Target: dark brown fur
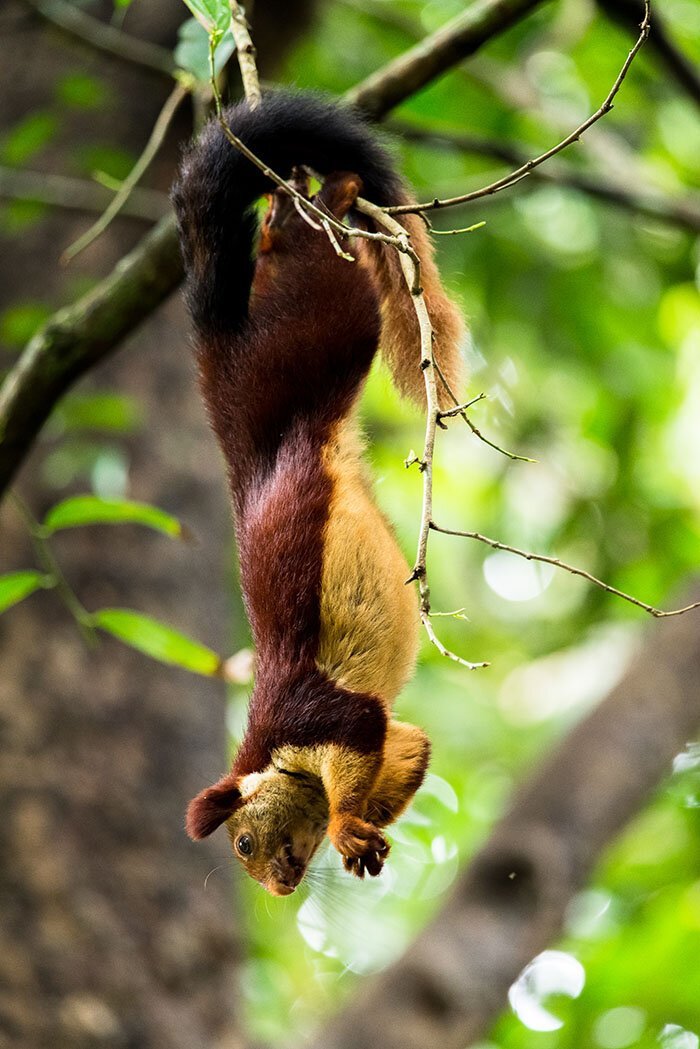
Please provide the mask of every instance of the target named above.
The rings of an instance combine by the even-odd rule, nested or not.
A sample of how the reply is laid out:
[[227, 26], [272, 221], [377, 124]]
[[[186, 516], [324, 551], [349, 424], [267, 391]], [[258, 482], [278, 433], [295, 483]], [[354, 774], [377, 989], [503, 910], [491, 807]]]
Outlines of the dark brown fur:
[[[379, 873], [389, 848], [371, 818], [385, 824], [395, 819], [422, 782], [430, 747], [421, 730], [389, 721], [390, 704], [410, 668], [412, 650], [404, 644], [390, 695], [368, 692], [343, 652], [381, 651], [370, 637], [356, 636], [353, 616], [334, 618], [321, 596], [337, 592], [323, 580], [328, 539], [331, 508], [344, 483], [338, 472], [340, 426], [351, 416], [377, 349], [392, 292], [391, 268], [378, 263], [376, 250], [343, 242], [356, 261], [339, 258], [325, 233], [306, 222], [285, 193], [272, 194], [254, 263], [250, 257], [255, 224], [249, 205], [269, 187], [263, 176], [236, 152], [212, 122], [186, 159], [173, 194], [186, 264], [188, 302], [196, 329], [201, 386], [228, 468], [240, 555], [242, 586], [256, 650], [256, 677], [245, 736], [231, 771], [192, 801], [186, 826], [192, 838], [204, 837], [226, 820], [235, 852], [253, 876], [278, 895], [294, 890], [325, 829], [349, 868], [359, 875]], [[316, 203], [342, 220], [361, 189], [379, 205], [406, 198], [388, 157], [366, 126], [351, 113], [307, 95], [267, 96], [254, 113], [244, 105], [226, 114], [232, 126], [271, 166], [288, 176], [294, 164], [304, 163], [328, 176]], [[386, 335], [399, 384], [409, 390], [419, 363], [400, 348], [404, 333], [415, 334], [404, 288], [392, 332]], [[403, 559], [381, 518], [374, 519], [375, 535], [384, 535], [383, 557], [401, 581]], [[338, 551], [354, 539], [355, 519], [347, 509], [332, 511], [341, 528]], [[359, 505], [373, 511], [355, 471]], [[321, 639], [332, 648], [325, 664], [319, 657]], [[358, 583], [364, 595], [373, 587], [371, 574]], [[240, 847], [239, 842], [257, 846], [256, 856]], [[345, 671], [356, 689], [341, 687]], [[412, 605], [399, 604], [405, 617], [413, 615]], [[334, 667], [332, 680], [319, 666]]]

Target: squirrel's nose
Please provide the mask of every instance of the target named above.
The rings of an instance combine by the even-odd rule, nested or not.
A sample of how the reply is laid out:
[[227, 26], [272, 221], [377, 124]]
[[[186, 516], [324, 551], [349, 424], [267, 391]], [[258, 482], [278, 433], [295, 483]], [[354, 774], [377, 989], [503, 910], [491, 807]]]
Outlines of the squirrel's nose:
[[301, 881], [304, 875], [306, 867], [305, 862], [294, 855], [291, 844], [286, 844], [283, 848], [282, 852], [275, 861], [273, 867], [276, 878], [280, 885], [285, 886], [289, 891], [293, 891]]
[[305, 868], [305, 862], [294, 855], [292, 845], [290, 844], [286, 844], [283, 851], [284, 863], [295, 875], [301, 873], [302, 875]]

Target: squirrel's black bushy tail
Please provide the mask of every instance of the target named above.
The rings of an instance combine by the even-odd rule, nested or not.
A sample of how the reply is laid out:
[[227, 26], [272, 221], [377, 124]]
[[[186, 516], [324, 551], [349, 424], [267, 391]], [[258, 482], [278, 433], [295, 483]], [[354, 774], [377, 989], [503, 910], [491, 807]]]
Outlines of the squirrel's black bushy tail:
[[[172, 196], [177, 216], [187, 277], [187, 302], [195, 324], [201, 333], [210, 330], [235, 330], [245, 317], [252, 278], [252, 248], [257, 224], [250, 208], [261, 195], [274, 189], [272, 182], [227, 140], [217, 120], [212, 120], [185, 157]], [[264, 96], [259, 106], [252, 110], [245, 101], [226, 110], [224, 116], [231, 129], [266, 165], [286, 179], [295, 165], [306, 165], [323, 175], [343, 169], [361, 175], [364, 195], [378, 205], [393, 203], [402, 193], [403, 185], [395, 173], [391, 159], [367, 125], [351, 110], [313, 95], [275, 91]]]
[[[187, 304], [200, 335], [238, 331], [246, 317], [253, 274], [253, 244], [258, 226], [252, 206], [261, 195], [272, 190], [274, 184], [227, 140], [217, 120], [212, 120], [185, 156], [172, 196], [177, 216], [187, 278]], [[267, 94], [254, 110], [245, 101], [227, 109], [224, 115], [229, 128], [272, 170], [287, 179], [294, 167], [304, 165], [324, 176], [338, 170], [356, 173], [363, 180], [362, 196], [380, 206], [410, 202], [410, 195], [396, 171], [391, 157], [361, 116], [349, 108], [312, 94], [277, 91]], [[402, 277], [395, 250], [374, 242], [370, 248], [382, 311], [381, 345], [400, 391], [421, 403], [424, 397], [416, 316]], [[461, 316], [444, 292], [433, 258], [433, 247], [421, 218], [406, 214], [402, 219], [422, 264], [421, 277], [434, 332], [434, 351], [442, 374], [453, 387], [458, 383], [460, 370], [458, 345], [461, 333]], [[447, 407], [451, 402], [441, 387], [440, 399]]]

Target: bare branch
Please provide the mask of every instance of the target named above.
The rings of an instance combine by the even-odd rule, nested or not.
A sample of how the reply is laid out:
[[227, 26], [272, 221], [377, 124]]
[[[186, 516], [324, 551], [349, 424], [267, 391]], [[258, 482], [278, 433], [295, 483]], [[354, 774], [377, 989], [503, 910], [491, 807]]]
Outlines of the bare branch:
[[[700, 106], [700, 75], [697, 67], [680, 49], [675, 43], [667, 30], [665, 22], [656, 11], [649, 39], [649, 47], [661, 61], [679, 85], [696, 104]], [[641, 16], [642, 0], [598, 0], [598, 4], [606, 14], [626, 29], [633, 31]]]
[[476, 0], [452, 20], [346, 94], [346, 99], [357, 106], [369, 117], [377, 119], [450, 68], [474, 53], [488, 40], [507, 29], [539, 6], [542, 0]]
[[403, 245], [398, 257], [417, 317], [420, 335], [419, 356], [416, 361], [423, 373], [426, 393], [426, 426], [423, 453], [419, 463], [423, 479], [423, 499], [416, 561], [408, 582], [417, 581], [420, 595], [419, 610], [421, 620], [430, 640], [442, 655], [471, 670], [487, 667], [488, 662], [470, 662], [450, 651], [438, 639], [430, 621], [431, 607], [427, 571], [427, 549], [432, 518], [433, 474], [433, 459], [437, 425], [443, 414], [439, 408], [436, 380], [437, 371], [433, 351], [433, 332], [420, 280], [420, 261], [411, 248], [407, 232], [397, 221], [387, 216], [384, 210], [362, 199], [357, 199], [355, 207], [383, 226]]
[[[30, 201], [70, 210], [102, 213], [112, 198], [112, 194], [105, 186], [87, 180], [61, 175], [0, 166], [0, 198]], [[156, 222], [170, 211], [168, 196], [160, 191], [136, 187], [122, 208], [122, 215], [150, 222]]]
[[119, 59], [169, 78], [175, 75], [177, 68], [169, 51], [163, 47], [130, 35], [88, 14], [69, 0], [24, 0], [28, 5], [56, 27], [96, 49]]
[[647, 39], [650, 28], [650, 0], [645, 0], [645, 14], [637, 41], [629, 53], [611, 89], [599, 109], [556, 145], [537, 157], [527, 161], [516, 170], [486, 186], [462, 195], [442, 200], [436, 199], [430, 202], [396, 206], [385, 209], [390, 214], [397, 214], [421, 212], [454, 206], [492, 195], [512, 185], [528, 176], [530, 172], [580, 139], [585, 132], [613, 108], [613, 102], [635, 57]]
[[483, 391], [468, 401], [462, 404], [458, 404], [454, 408], [438, 412], [438, 425], [442, 419], [451, 418], [460, 415], [475, 404], [485, 399], [487, 395]]
[[256, 50], [250, 35], [250, 28], [243, 9], [237, 0], [230, 0], [231, 16], [231, 28], [236, 46], [237, 55], [245, 96], [252, 109], [256, 108], [261, 100], [261, 93], [256, 61]]
[[[644, 187], [573, 169], [567, 165], [556, 164], [534, 169], [531, 173], [532, 181], [547, 182], [573, 189], [600, 200], [648, 217], [675, 225], [695, 233], [700, 232], [700, 197], [690, 196], [677, 199]], [[469, 135], [420, 128], [403, 123], [392, 122], [389, 129], [407, 140], [494, 158], [519, 167], [527, 162], [526, 154], [521, 147]], [[443, 231], [431, 230], [436, 234]]]
[[619, 597], [645, 611], [656, 618], [665, 618], [681, 615], [696, 608], [700, 607], [700, 602], [695, 603], [669, 611], [663, 611], [619, 590], [602, 581], [586, 571], [571, 565], [557, 558], [522, 550], [472, 531], [455, 530], [442, 527], [431, 521], [430, 528], [439, 533], [473, 539], [485, 544], [497, 550], [511, 553], [527, 560], [545, 563], [561, 569], [571, 574], [579, 576], [609, 593]]
[[458, 415], [462, 418], [475, 436], [485, 444], [512, 461], [531, 463], [536, 463], [537, 460], [506, 450], [488, 438], [486, 438], [471, 420], [467, 414], [467, 408], [485, 398], [483, 393], [464, 405], [458, 405], [458, 398], [437, 364], [436, 370], [443, 386], [456, 407], [446, 412], [439, 413], [438, 425], [443, 426], [442, 419]]

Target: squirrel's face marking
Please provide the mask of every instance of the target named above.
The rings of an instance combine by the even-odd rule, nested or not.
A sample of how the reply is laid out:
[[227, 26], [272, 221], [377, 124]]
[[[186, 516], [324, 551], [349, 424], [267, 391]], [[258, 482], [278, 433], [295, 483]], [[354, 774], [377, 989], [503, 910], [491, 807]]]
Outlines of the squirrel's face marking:
[[271, 895], [282, 896], [292, 894], [303, 878], [309, 863], [325, 835], [328, 822], [328, 804], [321, 783], [316, 777], [291, 775], [283, 770], [271, 767], [263, 773], [243, 777], [240, 785], [245, 802], [226, 822], [234, 854], [248, 874], [263, 885]]

